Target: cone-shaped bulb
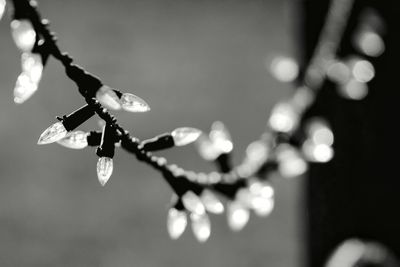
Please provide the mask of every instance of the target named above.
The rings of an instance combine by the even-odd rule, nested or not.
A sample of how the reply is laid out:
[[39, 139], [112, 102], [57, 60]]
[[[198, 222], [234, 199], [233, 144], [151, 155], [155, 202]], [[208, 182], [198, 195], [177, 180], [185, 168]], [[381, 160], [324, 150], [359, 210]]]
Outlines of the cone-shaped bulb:
[[13, 20], [10, 25], [11, 26], [11, 30], [12, 36], [16, 45], [20, 50], [24, 52], [28, 52], [32, 50], [36, 41], [36, 33], [30, 21], [25, 19], [21, 20]]
[[112, 158], [106, 157], [100, 157], [97, 163], [97, 173], [98, 179], [101, 185], [104, 186], [106, 186], [105, 185], [111, 176], [113, 171], [113, 162]]
[[69, 133], [62, 139], [56, 142], [60, 143], [59, 144], [68, 148], [75, 149], [82, 149], [88, 146], [88, 142], [87, 139], [88, 133], [81, 131], [75, 131]]
[[201, 130], [195, 128], [187, 127], [182, 127], [174, 130], [171, 134], [173, 138], [174, 142], [176, 146], [183, 146], [191, 143], [197, 140], [202, 132]]
[[167, 229], [171, 239], [178, 239], [183, 233], [187, 225], [187, 216], [185, 212], [181, 210], [177, 210], [176, 208], [170, 208], [167, 219]]
[[209, 135], [212, 142], [215, 148], [223, 153], [228, 153], [232, 151], [233, 147], [233, 145], [229, 131], [227, 129], [223, 123], [219, 121], [217, 121], [212, 124], [211, 130]]
[[207, 211], [213, 213], [218, 214], [223, 213], [224, 209], [224, 207], [221, 201], [216, 197], [214, 193], [207, 189], [205, 189], [201, 194], [200, 198]]
[[6, 1], [4, 0], [0, 0], [0, 21], [4, 13], [6, 6]]
[[48, 144], [59, 141], [67, 135], [67, 131], [62, 123], [63, 122], [56, 122], [45, 130], [41, 135], [38, 141], [38, 143], [39, 145]]
[[150, 111], [150, 106], [141, 98], [133, 94], [129, 93], [124, 93], [121, 97], [120, 101], [123, 109], [130, 112], [145, 112]]
[[28, 52], [24, 52], [21, 57], [21, 61], [22, 71], [26, 74], [28, 75], [32, 82], [37, 83], [39, 82], [42, 76], [43, 68], [43, 63], [42, 58], [40, 54], [35, 54]]
[[190, 216], [192, 224], [191, 224], [194, 235], [199, 242], [205, 242], [210, 237], [211, 231], [211, 227], [209, 218], [207, 214], [206, 213], [200, 214], [192, 213]]
[[104, 85], [97, 91], [96, 96], [97, 100], [104, 106], [109, 109], [116, 110], [122, 109], [121, 108], [121, 106], [119, 98], [116, 93], [113, 89], [106, 85]]
[[272, 129], [279, 132], [283, 132], [285, 133], [290, 132], [295, 129], [298, 123], [299, 117], [299, 115], [295, 110], [290, 104], [285, 102], [281, 102], [281, 103], [276, 104], [274, 108], [272, 110], [271, 115], [269, 119], [269, 124]]
[[250, 215], [249, 210], [243, 206], [243, 205], [236, 201], [229, 203], [227, 207], [227, 212], [228, 226], [234, 231], [238, 231], [242, 230], [247, 223], [248, 223]]
[[204, 214], [205, 212], [205, 208], [201, 200], [195, 193], [191, 191], [187, 191], [182, 197], [182, 202], [185, 208], [189, 211], [193, 213], [200, 214]]
[[18, 76], [15, 87], [14, 88], [14, 101], [16, 104], [20, 104], [24, 102], [28, 99], [36, 92], [38, 87], [37, 83], [33, 82], [32, 81], [25, 71]]

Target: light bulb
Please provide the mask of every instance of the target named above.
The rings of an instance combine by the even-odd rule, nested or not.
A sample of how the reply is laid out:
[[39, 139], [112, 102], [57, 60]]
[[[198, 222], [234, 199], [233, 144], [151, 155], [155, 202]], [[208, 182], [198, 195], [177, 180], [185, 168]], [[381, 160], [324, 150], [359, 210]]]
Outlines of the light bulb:
[[56, 122], [45, 130], [41, 135], [38, 141], [38, 143], [39, 145], [48, 144], [59, 141], [67, 135], [67, 131], [62, 123], [63, 122]]
[[280, 145], [277, 150], [278, 169], [283, 178], [293, 178], [299, 176], [303, 174], [308, 170], [308, 166], [305, 160], [304, 160], [296, 149], [288, 145]]
[[42, 76], [43, 69], [43, 65], [42, 58], [40, 54], [35, 54], [28, 52], [26, 52], [22, 54], [21, 59], [22, 71], [26, 74], [28, 75], [32, 82], [37, 83], [39, 82]]
[[195, 193], [191, 191], [187, 191], [182, 197], [182, 202], [185, 208], [192, 213], [201, 214], [205, 213], [205, 208], [201, 200]]
[[220, 155], [220, 151], [217, 150], [213, 144], [213, 143], [208, 137], [204, 135], [200, 135], [198, 139], [196, 141], [196, 147], [198, 151], [198, 152], [203, 159], [210, 161], [214, 160]]
[[375, 70], [373, 66], [370, 62], [366, 60], [356, 59], [353, 64], [352, 67], [352, 72], [354, 79], [362, 83], [366, 83], [370, 81], [374, 78], [375, 74]]
[[233, 147], [233, 145], [229, 131], [227, 129], [223, 123], [219, 121], [217, 121], [212, 124], [211, 129], [209, 136], [211, 141], [212, 141], [214, 147], [222, 153], [228, 153], [232, 151]]
[[274, 206], [274, 198], [267, 198], [259, 197], [260, 196], [253, 198], [253, 209], [256, 215], [260, 216], [261, 217], [265, 217], [269, 215], [273, 210]]
[[4, 0], [0, 0], [0, 21], [4, 13], [6, 6], [6, 1]]
[[249, 190], [252, 194], [264, 197], [265, 198], [272, 198], [274, 195], [274, 190], [272, 186], [267, 182], [263, 182], [256, 180], [251, 180], [253, 179], [249, 180]]
[[352, 100], [361, 100], [365, 98], [368, 94], [369, 89], [367, 84], [363, 82], [360, 82], [355, 79], [350, 79], [347, 83], [342, 85], [338, 87], [339, 91], [338, 91], [341, 96]]
[[285, 56], [276, 56], [272, 61], [270, 66], [270, 70], [273, 76], [278, 80], [282, 82], [290, 82], [294, 81], [297, 77], [299, 72], [299, 67], [297, 63], [293, 58]]
[[62, 139], [56, 142], [59, 142], [57, 143], [68, 148], [75, 149], [82, 149], [88, 146], [87, 135], [90, 134], [82, 131], [75, 131], [69, 133]]
[[37, 83], [33, 82], [32, 81], [28, 75], [24, 72], [18, 76], [15, 87], [14, 88], [14, 101], [16, 104], [20, 104], [24, 102], [28, 99], [36, 92], [38, 88]]
[[150, 111], [150, 106], [141, 98], [133, 94], [128, 93], [124, 93], [121, 97], [120, 102], [123, 109], [130, 112], [145, 112]]
[[250, 214], [248, 209], [243, 206], [243, 205], [236, 201], [229, 203], [227, 207], [227, 212], [228, 226], [234, 231], [239, 231], [243, 229], [248, 222], [249, 220]]
[[211, 227], [209, 218], [207, 214], [205, 213], [201, 214], [191, 213], [190, 217], [191, 219], [191, 224], [194, 235], [199, 242], [204, 242], [210, 237], [211, 231]]
[[333, 157], [334, 156], [334, 152], [332, 147], [326, 144], [320, 144], [312, 142], [312, 140], [306, 140], [303, 144], [302, 148], [303, 152], [309, 161], [324, 163], [330, 161]]
[[26, 19], [22, 19], [24, 20], [13, 20], [11, 23], [11, 30], [12, 36], [17, 47], [21, 50], [25, 52], [28, 52], [32, 50], [36, 41], [36, 33], [30, 21]]
[[355, 40], [356, 45], [359, 50], [368, 56], [375, 57], [377, 57], [381, 55], [385, 50], [385, 46], [384, 42], [382, 38], [379, 34], [372, 30], [365, 29], [359, 33]]
[[103, 85], [96, 93], [96, 97], [99, 102], [104, 106], [109, 109], [117, 110], [121, 109], [120, 99], [119, 98], [116, 93], [113, 89], [106, 85]]
[[111, 176], [113, 171], [113, 162], [112, 158], [106, 157], [100, 157], [97, 163], [97, 173], [98, 179], [101, 185], [104, 186], [106, 186], [105, 185]]
[[212, 213], [219, 214], [223, 212], [224, 211], [224, 207], [221, 201], [216, 197], [214, 193], [207, 189], [205, 189], [201, 194], [200, 198], [207, 211], [211, 212]]
[[176, 129], [172, 131], [171, 136], [173, 137], [174, 143], [177, 146], [183, 146], [191, 143], [197, 140], [198, 139], [202, 132], [201, 130], [195, 128], [187, 127], [182, 127]]
[[167, 219], [167, 229], [171, 239], [178, 239], [183, 233], [187, 225], [187, 216], [185, 212], [181, 210], [177, 210], [176, 208], [170, 208]]
[[272, 129], [276, 131], [281, 132], [287, 133], [293, 131], [297, 125], [299, 119], [299, 115], [296, 111], [289, 103], [285, 102], [281, 102], [277, 104], [276, 104], [272, 110], [271, 115], [269, 119], [269, 124]]

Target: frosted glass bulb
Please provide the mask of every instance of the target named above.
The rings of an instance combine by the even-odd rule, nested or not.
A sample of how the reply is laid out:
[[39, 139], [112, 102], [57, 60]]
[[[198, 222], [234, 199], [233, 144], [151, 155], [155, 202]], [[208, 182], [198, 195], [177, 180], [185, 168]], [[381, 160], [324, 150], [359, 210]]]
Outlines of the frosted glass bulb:
[[119, 98], [116, 93], [113, 89], [106, 85], [103, 85], [96, 93], [96, 97], [99, 102], [104, 106], [109, 109], [117, 110], [121, 109], [121, 106]]
[[24, 72], [18, 76], [15, 87], [14, 88], [14, 102], [18, 104], [20, 104], [24, 102], [28, 99], [36, 92], [38, 88], [37, 83], [33, 82], [32, 81], [28, 75]]
[[137, 96], [133, 94], [128, 93], [124, 93], [121, 97], [120, 102], [123, 109], [130, 112], [145, 112], [150, 111], [150, 107], [144, 100]]
[[41, 55], [27, 52], [26, 52], [22, 54], [21, 59], [22, 71], [29, 76], [32, 82], [37, 83], [39, 82], [42, 76], [43, 68], [43, 64]]
[[223, 213], [224, 209], [224, 207], [221, 201], [216, 197], [214, 193], [207, 189], [205, 189], [201, 194], [200, 198], [207, 211], [217, 214]]
[[105, 185], [111, 176], [113, 171], [113, 162], [112, 158], [106, 157], [100, 157], [97, 163], [97, 173], [98, 179], [101, 185], [104, 186], [106, 186]]
[[269, 124], [272, 129], [279, 132], [283, 132], [285, 133], [290, 132], [295, 129], [296, 125], [297, 127], [299, 117], [297, 113], [294, 109], [290, 104], [285, 102], [281, 102], [276, 105], [275, 106], [272, 110], [271, 115], [269, 120]]
[[168, 213], [167, 222], [167, 229], [171, 239], [178, 239], [183, 233], [187, 225], [187, 216], [185, 212], [180, 210], [178, 210], [175, 208], [171, 208]]
[[0, 21], [4, 13], [6, 6], [6, 1], [4, 0], [0, 0]]
[[25, 19], [21, 20], [13, 20], [11, 23], [11, 30], [12, 36], [17, 47], [21, 50], [25, 52], [28, 52], [32, 50], [36, 41], [36, 33], [30, 21]]
[[187, 127], [180, 127], [182, 128], [178, 128], [173, 131], [172, 130], [171, 136], [173, 137], [174, 143], [177, 146], [183, 146], [191, 143], [197, 140], [201, 134], [203, 132], [200, 130], [195, 128]]
[[68, 148], [75, 149], [82, 149], [88, 146], [87, 138], [88, 134], [88, 133], [81, 131], [75, 131], [69, 133], [62, 139], [56, 142], [60, 143], [59, 144]]
[[201, 200], [195, 193], [191, 191], [187, 191], [182, 197], [182, 202], [185, 208], [189, 211], [193, 213], [200, 214], [204, 214], [205, 212], [205, 208]]
[[38, 143], [39, 145], [48, 144], [59, 141], [67, 135], [67, 131], [62, 123], [63, 122], [56, 122], [45, 130], [41, 135], [38, 141]]
[[229, 132], [223, 123], [219, 121], [217, 121], [212, 124], [211, 130], [209, 135], [212, 142], [215, 148], [223, 153], [227, 153], [231, 152], [233, 148], [233, 144], [231, 140], [231, 137]]
[[246, 208], [241, 204], [236, 201], [229, 203], [227, 207], [227, 212], [228, 226], [234, 231], [239, 231], [243, 229], [248, 222], [249, 220], [250, 214], [248, 209]]
[[192, 224], [191, 224], [194, 235], [199, 242], [205, 242], [210, 237], [211, 231], [211, 227], [209, 218], [207, 214], [205, 213], [201, 214], [191, 213], [190, 217], [191, 219]]

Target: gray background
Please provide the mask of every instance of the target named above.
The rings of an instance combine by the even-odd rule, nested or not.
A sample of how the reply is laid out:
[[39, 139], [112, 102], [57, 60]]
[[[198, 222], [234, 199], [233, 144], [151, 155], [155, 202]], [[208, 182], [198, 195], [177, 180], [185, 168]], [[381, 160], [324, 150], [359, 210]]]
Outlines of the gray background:
[[[165, 226], [166, 214], [171, 192], [159, 174], [123, 151], [117, 151], [113, 175], [105, 188], [99, 186], [95, 171], [97, 158], [92, 148], [81, 151], [69, 150], [57, 145], [37, 146], [36, 142], [41, 132], [55, 121], [54, 116], [67, 114], [84, 104], [74, 84], [66, 78], [60, 65], [52, 59], [48, 63], [38, 92], [22, 106], [13, 104], [12, 90], [20, 69], [19, 53], [13, 44], [9, 31], [9, 16], [5, 16], [0, 25], [0, 266], [263, 266], [282, 267], [299, 266], [303, 244], [301, 240], [301, 198], [299, 192], [300, 180], [273, 179], [277, 194], [276, 209], [268, 219], [252, 217], [248, 226], [240, 233], [232, 233], [227, 227], [224, 216], [212, 216], [212, 236], [206, 244], [197, 244], [189, 228], [178, 241], [170, 241]], [[276, 82], [266, 70], [265, 61], [276, 53], [293, 51], [295, 46], [290, 38], [289, 10], [286, 1], [196, 1], [180, 0], [113, 1], [43, 0], [39, 2], [43, 16], [50, 19], [52, 29], [58, 33], [60, 46], [72, 54], [78, 63], [102, 78], [104, 83], [138, 95], [147, 100], [152, 109], [148, 114], [116, 113], [121, 123], [136, 136], [142, 139], [183, 126], [193, 126], [207, 131], [214, 120], [222, 120], [230, 128], [235, 144], [235, 162], [239, 161], [248, 143], [258, 137], [264, 128], [267, 115], [273, 103], [290, 92], [290, 86]], [[194, 170], [212, 170], [212, 165], [202, 161], [190, 145], [164, 152], [169, 161]], [[95, 119], [81, 127], [87, 131], [98, 127]]]

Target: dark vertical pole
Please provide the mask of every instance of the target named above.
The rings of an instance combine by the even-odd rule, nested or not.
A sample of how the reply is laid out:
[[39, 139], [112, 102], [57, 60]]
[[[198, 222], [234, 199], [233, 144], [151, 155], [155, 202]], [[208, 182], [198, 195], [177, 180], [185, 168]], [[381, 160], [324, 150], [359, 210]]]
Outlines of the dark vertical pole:
[[[399, 259], [400, 257], [400, 147], [397, 127], [400, 123], [399, 101], [400, 89], [400, 4], [397, 0], [387, 1], [372, 1], [358, 0], [355, 4], [339, 53], [343, 56], [355, 53], [351, 40], [360, 12], [368, 7], [375, 9], [382, 17], [386, 25], [384, 37], [386, 49], [383, 55], [370, 61], [375, 65], [376, 76], [369, 84], [369, 94], [364, 100], [358, 101], [344, 99], [337, 95], [334, 84], [326, 82], [318, 97], [317, 104], [309, 110], [307, 116], [321, 115], [329, 121], [335, 134], [335, 157], [329, 164], [313, 164], [305, 184], [306, 199], [307, 251], [308, 267], [321, 267], [336, 247], [346, 239], [355, 238], [377, 241], [392, 250]], [[329, 0], [303, 0], [301, 7], [303, 15], [302, 25], [304, 36], [304, 63], [306, 64], [312, 53], [327, 12]]]

